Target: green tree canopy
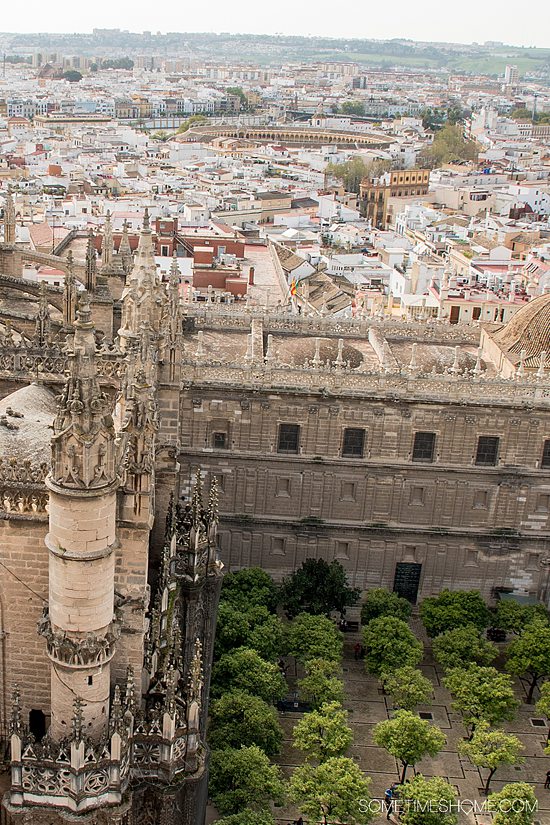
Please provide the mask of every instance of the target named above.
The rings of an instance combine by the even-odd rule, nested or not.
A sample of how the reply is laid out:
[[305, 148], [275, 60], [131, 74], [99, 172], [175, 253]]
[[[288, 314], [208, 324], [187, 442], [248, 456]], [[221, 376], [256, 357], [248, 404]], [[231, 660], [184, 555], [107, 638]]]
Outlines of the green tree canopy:
[[218, 825], [275, 825], [275, 822], [271, 813], [265, 811], [257, 812], [250, 809], [245, 809], [236, 814], [228, 816], [216, 821]]
[[409, 711], [400, 710], [395, 713], [393, 718], [377, 723], [373, 730], [373, 739], [378, 746], [383, 748], [400, 761], [402, 768], [400, 781], [404, 782], [408, 765], [413, 766], [425, 756], [434, 756], [442, 749], [446, 742], [446, 737], [439, 728]]
[[328, 758], [344, 755], [353, 740], [353, 734], [347, 723], [347, 712], [336, 702], [324, 703], [319, 710], [315, 710], [304, 715], [294, 728], [293, 733], [293, 742], [295, 747], [304, 753], [308, 757], [324, 763]]
[[544, 605], [540, 604], [530, 605], [523, 605], [511, 599], [500, 600], [497, 604], [492, 622], [495, 627], [518, 634], [521, 634], [525, 628], [535, 617], [540, 616], [548, 621], [548, 612]]
[[472, 737], [469, 741], [459, 742], [459, 753], [469, 758], [476, 767], [488, 769], [488, 774], [484, 788], [484, 794], [488, 794], [490, 782], [497, 769], [504, 765], [515, 765], [524, 760], [519, 756], [524, 747], [518, 738], [499, 729], [491, 730], [488, 722], [480, 721], [477, 725]]
[[298, 806], [300, 811], [313, 822], [321, 822], [326, 825], [338, 822], [350, 825], [367, 825], [374, 818], [369, 806], [370, 800], [370, 779], [365, 778], [361, 770], [351, 759], [344, 757], [333, 757], [317, 766], [307, 763], [299, 767], [293, 772], [290, 782], [289, 796]]
[[333, 621], [324, 616], [301, 613], [291, 622], [287, 629], [287, 648], [290, 654], [295, 656], [300, 662], [305, 663], [312, 659], [322, 658], [329, 661], [339, 662], [342, 656], [343, 646], [343, 635], [336, 627]]
[[372, 620], [384, 616], [390, 616], [407, 621], [411, 614], [412, 606], [408, 600], [395, 593], [382, 588], [374, 588], [368, 592], [361, 609], [361, 624], [366, 625]]
[[340, 180], [347, 191], [359, 194], [361, 181], [365, 178], [371, 178], [376, 177], [391, 168], [391, 162], [386, 160], [378, 159], [367, 163], [360, 156], [356, 155], [351, 158], [347, 161], [340, 163], [329, 163], [325, 169], [325, 173], [329, 176]]
[[448, 163], [464, 161], [476, 162], [478, 154], [478, 147], [476, 143], [465, 138], [463, 128], [461, 124], [452, 125], [448, 123], [436, 132], [432, 144], [421, 152], [419, 160], [421, 165], [430, 168], [435, 168]]
[[420, 615], [429, 636], [433, 638], [448, 630], [467, 625], [474, 625], [480, 632], [488, 626], [490, 621], [490, 615], [487, 607], [479, 591], [452, 591], [445, 589], [436, 597], [429, 597], [423, 600], [420, 606]]
[[235, 86], [226, 88], [226, 93], [238, 97], [240, 100], [240, 102], [243, 109], [247, 108], [248, 103], [248, 99], [242, 87]]
[[435, 131], [443, 127], [445, 120], [445, 110], [438, 108], [431, 108], [429, 107], [422, 111], [422, 124], [424, 128], [433, 131]]
[[336, 560], [329, 563], [322, 559], [306, 559], [300, 568], [289, 577], [284, 579], [281, 588], [281, 602], [287, 614], [291, 618], [303, 612], [319, 615], [328, 615], [333, 611], [337, 611], [342, 615], [347, 607], [353, 605], [359, 600], [359, 590], [349, 587], [347, 580], [347, 575], [342, 565]]
[[506, 670], [510, 673], [517, 676], [527, 676], [529, 685], [526, 698], [527, 705], [532, 702], [535, 689], [541, 679], [550, 676], [550, 628], [546, 619], [536, 616], [524, 629], [521, 635], [512, 641], [507, 650]]
[[533, 825], [538, 808], [537, 800], [533, 789], [529, 784], [522, 782], [515, 782], [503, 786], [501, 790], [490, 795], [489, 800], [490, 811], [494, 812], [493, 825]]
[[214, 664], [212, 671], [212, 695], [214, 699], [230, 691], [243, 691], [259, 697], [269, 703], [280, 699], [285, 695], [287, 688], [286, 683], [277, 665], [262, 659], [256, 651], [246, 648], [239, 648], [232, 652], [222, 655], [218, 662]]
[[364, 116], [365, 112], [365, 107], [363, 102], [359, 100], [353, 100], [349, 101], [344, 101], [341, 105], [340, 109], [342, 114], [346, 115], [359, 116]]
[[251, 746], [238, 749], [226, 748], [212, 751], [210, 762], [209, 794], [221, 815], [237, 814], [244, 808], [248, 807], [260, 811], [268, 811], [271, 800], [281, 803], [285, 792], [279, 768], [271, 764], [267, 755], [257, 746]]
[[412, 666], [406, 665], [382, 676], [383, 685], [385, 690], [392, 698], [395, 706], [406, 710], [413, 711], [417, 705], [428, 703], [431, 699], [433, 688], [432, 683], [419, 670]]
[[454, 825], [458, 822], [457, 809], [457, 797], [455, 791], [447, 781], [439, 777], [425, 778], [422, 774], [418, 774], [408, 781], [401, 787], [400, 800], [401, 811], [399, 820], [402, 825]]
[[365, 648], [365, 666], [367, 671], [380, 677], [406, 665], [415, 666], [421, 661], [423, 654], [423, 645], [414, 635], [405, 622], [401, 619], [385, 616], [371, 621], [363, 631], [363, 636]]
[[257, 745], [269, 756], [277, 755], [280, 751], [283, 735], [275, 709], [260, 698], [241, 691], [233, 691], [225, 694], [211, 705], [210, 718], [209, 743], [213, 749], [226, 747], [237, 748], [243, 746]]
[[302, 699], [308, 702], [317, 709], [326, 702], [334, 702], [343, 703], [344, 689], [341, 677], [341, 666], [336, 662], [323, 659], [309, 659], [305, 664], [305, 676], [298, 683], [298, 688]]
[[470, 663], [468, 667], [450, 669], [444, 679], [444, 684], [453, 696], [453, 709], [461, 714], [465, 726], [471, 734], [480, 720], [484, 720], [493, 725], [512, 719], [515, 714], [518, 704], [515, 698], [510, 677], [497, 671], [494, 667], [485, 667]]
[[219, 606], [216, 628], [215, 647], [215, 659], [237, 647], [248, 647], [255, 650], [266, 660], [275, 661], [284, 653], [284, 632], [281, 620], [266, 607], [262, 605], [252, 605], [246, 611], [223, 599]]
[[222, 584], [221, 601], [242, 610], [247, 611], [253, 606], [263, 606], [272, 612], [276, 609], [279, 597], [278, 587], [268, 573], [257, 567], [251, 567], [226, 575]]
[[451, 668], [464, 666], [472, 662], [481, 665], [488, 665], [496, 658], [498, 651], [496, 646], [482, 637], [478, 628], [473, 625], [466, 625], [443, 632], [434, 639], [432, 646], [433, 655], [437, 662], [446, 670]]
[[208, 118], [202, 115], [192, 115], [184, 121], [177, 130], [177, 134], [181, 134], [184, 133], [194, 126], [198, 126], [203, 125], [208, 122]]
[[79, 82], [83, 77], [82, 73], [76, 70], [68, 70], [63, 73], [62, 77], [72, 83]]

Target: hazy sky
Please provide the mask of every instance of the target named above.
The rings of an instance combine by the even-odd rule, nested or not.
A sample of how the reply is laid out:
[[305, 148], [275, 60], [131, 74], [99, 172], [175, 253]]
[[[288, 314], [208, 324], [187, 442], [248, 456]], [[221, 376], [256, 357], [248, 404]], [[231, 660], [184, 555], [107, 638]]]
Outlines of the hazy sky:
[[18, 2], [3, 0], [0, 27], [3, 32], [86, 32], [95, 28], [124, 28], [133, 31], [191, 31], [276, 33], [385, 39], [392, 38], [409, 38], [415, 40], [465, 42], [501, 41], [505, 43], [529, 46], [550, 47], [550, 14], [547, 0], [530, 0], [527, 13], [515, 4], [508, 7], [500, 0], [462, 0], [443, 4], [440, 0], [395, 0], [385, 3], [355, 0], [240, 0], [233, 2], [171, 2], [155, 5], [138, 0], [94, 0], [90, 3], [71, 0], [29, 0]]

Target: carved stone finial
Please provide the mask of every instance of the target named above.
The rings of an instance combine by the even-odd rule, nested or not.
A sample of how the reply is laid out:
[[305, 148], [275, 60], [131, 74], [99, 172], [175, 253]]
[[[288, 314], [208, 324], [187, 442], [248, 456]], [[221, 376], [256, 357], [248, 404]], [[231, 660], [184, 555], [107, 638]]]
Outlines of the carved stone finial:
[[73, 703], [72, 732], [73, 740], [77, 742], [81, 741], [82, 737], [84, 721], [84, 715], [83, 710], [84, 704], [81, 697], [76, 697]]
[[202, 644], [199, 638], [196, 638], [194, 646], [194, 653], [189, 672], [188, 703], [197, 702], [200, 708], [202, 700], [203, 674], [202, 659]]
[[148, 207], [145, 207], [143, 221], [143, 230], [147, 230], [146, 231], [150, 230], [150, 220], [149, 211]]
[[320, 348], [321, 344], [321, 340], [318, 336], [315, 339], [315, 350], [313, 359], [312, 364], [315, 368], [319, 368], [321, 365]]
[[[94, 240], [93, 230], [90, 228], [88, 235], [85, 264], [85, 287], [88, 291], [93, 293], [96, 289], [97, 267], [96, 252]], [[105, 265], [106, 251], [108, 243], [104, 234], [103, 245], [103, 260], [102, 265]]]
[[540, 380], [544, 379], [545, 375], [545, 367], [547, 352], [545, 351], [541, 351], [540, 356], [540, 362], [539, 367], [536, 374], [537, 379]]
[[472, 373], [474, 377], [479, 377], [482, 372], [482, 357], [483, 351], [480, 346], [477, 350], [476, 362], [474, 367]]
[[111, 218], [111, 214], [109, 210], [107, 210], [104, 223], [101, 256], [101, 269], [103, 272], [108, 271], [112, 268], [113, 263], [114, 245]]
[[49, 305], [47, 293], [47, 285], [45, 281], [41, 281], [39, 288], [39, 305], [35, 325], [35, 331], [34, 340], [37, 345], [41, 347], [45, 346], [49, 338], [51, 330], [51, 319], [49, 309]]
[[17, 683], [14, 687], [12, 695], [12, 703], [10, 721], [9, 729], [11, 734], [16, 734], [21, 735], [23, 732], [23, 728], [21, 706], [21, 700], [20, 691]]
[[520, 359], [519, 364], [516, 370], [515, 377], [518, 378], [523, 378], [525, 375], [525, 368], [524, 364], [527, 354], [526, 350], [522, 349], [520, 353]]

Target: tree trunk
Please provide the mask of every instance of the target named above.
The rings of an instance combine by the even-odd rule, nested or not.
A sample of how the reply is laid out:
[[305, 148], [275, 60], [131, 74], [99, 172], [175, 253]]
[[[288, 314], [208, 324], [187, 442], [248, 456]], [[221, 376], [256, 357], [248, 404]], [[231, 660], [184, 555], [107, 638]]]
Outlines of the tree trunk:
[[484, 795], [486, 796], [488, 795], [490, 782], [493, 776], [497, 769], [495, 768], [491, 770], [488, 776], [484, 789]]
[[406, 772], [407, 772], [408, 764], [407, 762], [403, 762], [403, 768], [400, 779], [400, 784], [403, 784], [405, 780]]
[[531, 704], [533, 699], [534, 692], [538, 682], [539, 677], [536, 675], [532, 675], [532, 677], [527, 696], [526, 701], [527, 704]]

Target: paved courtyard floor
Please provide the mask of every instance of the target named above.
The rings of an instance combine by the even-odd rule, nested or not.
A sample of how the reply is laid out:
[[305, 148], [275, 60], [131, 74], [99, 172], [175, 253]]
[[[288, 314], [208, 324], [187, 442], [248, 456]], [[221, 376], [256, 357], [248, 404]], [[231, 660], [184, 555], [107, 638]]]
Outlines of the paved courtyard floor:
[[[344, 707], [349, 711], [349, 722], [354, 734], [354, 742], [348, 753], [371, 779], [371, 797], [382, 799], [386, 788], [399, 779], [399, 766], [395, 759], [373, 743], [371, 731], [377, 722], [389, 718], [392, 708], [390, 698], [383, 695], [378, 680], [365, 672], [363, 661], [355, 661], [353, 650], [355, 644], [361, 637], [360, 633], [347, 633], [346, 637], [343, 664], [345, 691]], [[457, 753], [457, 744], [466, 734], [458, 714], [452, 712], [450, 695], [442, 684], [442, 671], [435, 665], [428, 652], [421, 669], [434, 685], [432, 704], [419, 706], [418, 711], [432, 712], [434, 723], [441, 727], [447, 738], [447, 745], [437, 757], [425, 759], [416, 766], [416, 771], [428, 776], [441, 776], [453, 785], [462, 801], [476, 801], [481, 809], [484, 799], [481, 791], [486, 775]], [[548, 728], [532, 726], [531, 719], [540, 719], [533, 705], [526, 705], [524, 685], [517, 680], [515, 687], [517, 698], [522, 702], [514, 721], [502, 726], [508, 731], [515, 734], [523, 743], [525, 761], [521, 767], [503, 767], [496, 772], [491, 783], [491, 791], [500, 790], [506, 783], [524, 780], [533, 786], [540, 807], [534, 821], [543, 825], [550, 825], [550, 790], [544, 790], [545, 772], [550, 769], [550, 758], [544, 754]], [[293, 768], [302, 763], [302, 755], [292, 748], [292, 730], [300, 715], [287, 713], [279, 716], [285, 735], [282, 753], [277, 760], [286, 776], [290, 776]], [[461, 812], [459, 819], [460, 825], [488, 825], [493, 821], [489, 813]], [[300, 814], [290, 806], [275, 810], [276, 821], [281, 825], [293, 822]], [[414, 617], [410, 625], [427, 648], [428, 642], [419, 619]], [[375, 825], [381, 825], [387, 822], [385, 814], [374, 819]], [[408, 776], [413, 776], [413, 770], [409, 768]]]

